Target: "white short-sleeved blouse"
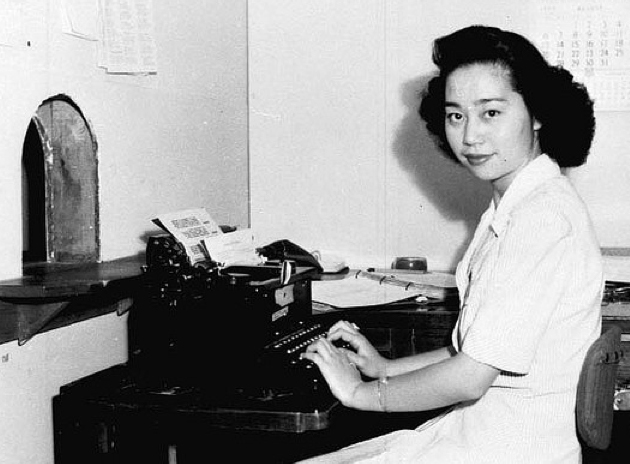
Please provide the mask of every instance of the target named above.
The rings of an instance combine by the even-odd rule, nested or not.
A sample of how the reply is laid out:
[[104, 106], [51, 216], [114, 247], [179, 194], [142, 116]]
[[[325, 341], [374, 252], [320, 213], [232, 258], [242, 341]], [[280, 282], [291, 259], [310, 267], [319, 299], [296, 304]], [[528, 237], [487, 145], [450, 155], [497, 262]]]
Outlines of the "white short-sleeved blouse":
[[365, 463], [574, 464], [580, 463], [580, 448], [576, 435], [574, 410], [578, 377], [587, 349], [601, 331], [601, 300], [603, 277], [600, 250], [585, 206], [556, 163], [546, 155], [541, 155], [527, 165], [511, 184], [497, 207], [492, 203], [482, 217], [469, 247], [457, 269], [457, 280], [461, 303], [460, 315], [452, 336], [453, 346], [476, 360], [498, 368], [501, 373], [486, 394], [475, 402], [459, 404], [443, 415], [413, 430], [399, 431], [357, 444], [316, 460], [321, 463], [361, 462]]

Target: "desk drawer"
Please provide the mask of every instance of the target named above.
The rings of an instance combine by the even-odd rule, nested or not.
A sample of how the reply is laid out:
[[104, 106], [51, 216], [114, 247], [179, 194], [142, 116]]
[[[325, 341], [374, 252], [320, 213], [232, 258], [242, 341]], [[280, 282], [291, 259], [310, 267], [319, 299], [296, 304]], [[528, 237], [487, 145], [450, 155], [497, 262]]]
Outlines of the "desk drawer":
[[439, 348], [449, 345], [452, 331], [458, 316], [458, 311], [420, 311], [416, 308], [405, 310], [391, 310], [385, 311], [363, 310], [356, 310], [332, 312], [319, 315], [315, 317], [326, 324], [332, 324], [337, 320], [341, 319], [356, 323], [362, 332], [370, 341], [380, 353], [389, 358], [396, 358]]
[[450, 344], [450, 340], [451, 330], [447, 328], [426, 329], [402, 328], [364, 328], [363, 332], [381, 354], [386, 357], [392, 359], [432, 350], [446, 346]]

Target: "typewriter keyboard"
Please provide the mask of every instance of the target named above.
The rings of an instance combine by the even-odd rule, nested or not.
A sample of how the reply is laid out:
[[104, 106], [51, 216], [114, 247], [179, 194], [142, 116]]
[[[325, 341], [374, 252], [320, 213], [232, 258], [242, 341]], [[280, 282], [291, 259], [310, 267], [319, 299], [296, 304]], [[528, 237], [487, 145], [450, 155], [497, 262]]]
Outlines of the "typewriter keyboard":
[[326, 335], [327, 331], [320, 323], [314, 323], [313, 324], [305, 325], [288, 335], [271, 344], [268, 349], [282, 356], [286, 356], [288, 362], [295, 364], [300, 358], [300, 354], [314, 341]]
[[[328, 387], [315, 362], [299, 357], [311, 343], [327, 334], [328, 326], [324, 324], [313, 322], [302, 322], [298, 328], [288, 334], [280, 337], [265, 347], [259, 361], [258, 366], [260, 374], [259, 378], [264, 384], [265, 396], [283, 396], [289, 394], [297, 394], [302, 395], [318, 391], [323, 392], [329, 392]], [[336, 344], [347, 348], [351, 347], [347, 344]]]
[[312, 342], [327, 335], [327, 327], [321, 323], [301, 322], [299, 326], [289, 333], [279, 337], [265, 347], [258, 361], [258, 383], [267, 398], [272, 397], [291, 395], [307, 395], [315, 392], [329, 390], [315, 362], [299, 357]]

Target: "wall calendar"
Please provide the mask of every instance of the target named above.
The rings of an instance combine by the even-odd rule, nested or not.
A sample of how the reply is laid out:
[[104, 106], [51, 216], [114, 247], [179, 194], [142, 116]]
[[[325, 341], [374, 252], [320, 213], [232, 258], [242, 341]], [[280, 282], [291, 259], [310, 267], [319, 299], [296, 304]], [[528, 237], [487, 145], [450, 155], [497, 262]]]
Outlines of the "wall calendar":
[[532, 4], [533, 40], [551, 64], [562, 66], [572, 72], [576, 80], [584, 83], [595, 102], [595, 110], [600, 111], [630, 111], [630, 0], [535, 0]]

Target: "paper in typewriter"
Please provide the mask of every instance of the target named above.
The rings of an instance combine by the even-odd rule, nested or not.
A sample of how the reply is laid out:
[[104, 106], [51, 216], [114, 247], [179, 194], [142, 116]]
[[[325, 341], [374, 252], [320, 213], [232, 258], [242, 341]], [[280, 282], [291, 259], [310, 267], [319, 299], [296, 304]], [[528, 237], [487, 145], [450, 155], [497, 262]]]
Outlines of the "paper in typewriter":
[[207, 211], [203, 208], [194, 208], [160, 215], [152, 221], [171, 234], [183, 245], [192, 265], [209, 260], [216, 262], [220, 266], [225, 266], [237, 264], [255, 265], [263, 262], [262, 257], [257, 253], [252, 229], [242, 229], [227, 233], [223, 233], [221, 229]]
[[223, 233], [217, 224], [207, 211], [203, 208], [195, 208], [162, 214], [155, 218], [153, 222], [174, 236], [175, 239], [183, 245], [192, 265], [205, 261], [210, 258], [203, 241], [214, 237], [221, 236]]

